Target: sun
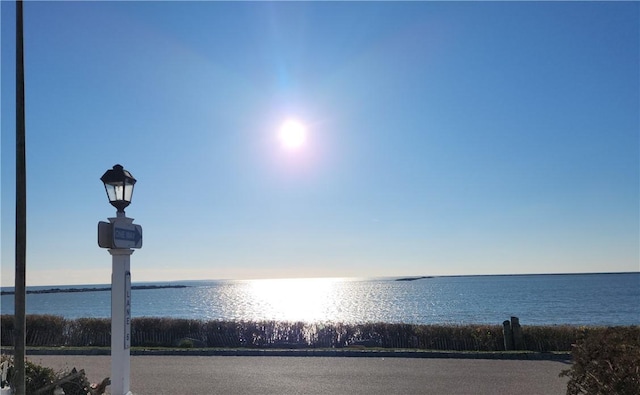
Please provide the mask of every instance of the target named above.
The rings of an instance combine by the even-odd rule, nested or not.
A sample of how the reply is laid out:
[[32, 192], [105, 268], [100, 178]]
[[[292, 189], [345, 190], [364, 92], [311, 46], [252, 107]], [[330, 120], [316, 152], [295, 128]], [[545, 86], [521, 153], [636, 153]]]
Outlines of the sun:
[[292, 150], [297, 150], [304, 146], [307, 139], [307, 130], [304, 124], [298, 121], [291, 119], [289, 119], [282, 124], [278, 133], [278, 138], [281, 144], [285, 149]]

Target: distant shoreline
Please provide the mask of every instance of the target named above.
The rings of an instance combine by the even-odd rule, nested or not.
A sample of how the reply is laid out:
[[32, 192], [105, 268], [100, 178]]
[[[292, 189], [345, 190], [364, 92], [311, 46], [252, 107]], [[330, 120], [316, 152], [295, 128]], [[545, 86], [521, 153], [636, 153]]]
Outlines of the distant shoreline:
[[[63, 293], [95, 292], [111, 291], [111, 287], [101, 287], [99, 288], [96, 287], [92, 288], [54, 288], [38, 290], [27, 290], [25, 294], [40, 294]], [[183, 285], [134, 285], [130, 288], [133, 290], [148, 290], [155, 289], [178, 288], [186, 288], [189, 286]], [[16, 291], [1, 291], [0, 295], [14, 295]]]
[[[527, 273], [505, 274], [437, 274], [421, 276], [412, 276], [400, 277], [396, 276], [388, 277], [335, 277], [335, 279], [371, 281], [411, 281], [423, 279], [454, 278], [477, 277], [505, 277], [560, 276], [591, 275], [621, 275], [640, 274], [640, 271], [627, 271], [623, 272], [586, 272], [564, 273]], [[132, 285], [132, 289], [185, 288], [199, 285], [183, 285], [187, 283], [232, 282], [243, 281], [250, 281], [271, 280], [271, 278], [257, 279], [228, 279], [204, 279], [173, 281], [169, 282], [163, 281], [159, 281], [155, 282], [163, 285]], [[26, 290], [27, 294], [49, 293], [82, 292], [109, 291], [110, 287], [106, 284], [90, 284], [81, 288], [56, 288], [60, 286], [65, 287], [74, 287], [72, 285], [27, 286], [27, 288], [36, 287], [47, 287], [47, 290]], [[0, 295], [13, 295], [15, 291], [6, 289], [12, 289], [14, 286], [2, 286], [0, 289]], [[286, 280], [305, 280], [309, 278], [299, 278], [293, 277]], [[155, 281], [139, 281], [138, 284], [149, 284]], [[178, 285], [172, 285], [172, 283], [182, 283]], [[272, 280], [280, 280], [276, 278]]]
[[424, 279], [435, 278], [432, 276], [422, 276], [418, 277], [408, 277], [395, 279], [395, 281], [414, 281]]

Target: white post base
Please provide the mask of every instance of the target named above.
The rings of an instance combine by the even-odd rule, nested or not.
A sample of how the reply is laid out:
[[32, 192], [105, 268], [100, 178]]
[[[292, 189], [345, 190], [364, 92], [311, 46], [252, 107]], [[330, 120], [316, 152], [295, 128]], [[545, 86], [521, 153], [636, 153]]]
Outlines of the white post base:
[[130, 312], [131, 290], [130, 257], [133, 252], [131, 249], [109, 249], [109, 252], [112, 256], [112, 279], [111, 302], [111, 314], [112, 318], [111, 327], [111, 395], [123, 395], [130, 394], [130, 326], [131, 316]]

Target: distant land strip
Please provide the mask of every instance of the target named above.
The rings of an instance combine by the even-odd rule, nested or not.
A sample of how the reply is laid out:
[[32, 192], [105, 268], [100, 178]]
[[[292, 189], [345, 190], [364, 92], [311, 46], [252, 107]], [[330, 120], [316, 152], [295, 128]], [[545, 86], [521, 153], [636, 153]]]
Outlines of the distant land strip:
[[423, 279], [434, 278], [431, 276], [421, 276], [419, 277], [413, 277], [399, 278], [394, 281], [414, 281]]
[[[61, 293], [66, 293], [89, 292], [111, 291], [111, 287], [104, 287], [102, 288], [67, 288], [69, 289], [56, 288], [37, 290], [27, 290], [25, 294], [38, 294]], [[133, 290], [148, 290], [155, 289], [178, 288], [187, 288], [187, 285], [134, 285], [130, 288]], [[3, 295], [12, 295], [16, 293], [13, 291], [1, 291], [0, 294]]]

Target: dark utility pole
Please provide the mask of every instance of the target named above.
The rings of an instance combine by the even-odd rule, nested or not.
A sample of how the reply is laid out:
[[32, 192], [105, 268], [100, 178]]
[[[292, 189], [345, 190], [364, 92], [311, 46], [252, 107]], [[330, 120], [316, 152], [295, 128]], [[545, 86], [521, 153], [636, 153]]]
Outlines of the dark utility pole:
[[26, 212], [26, 179], [25, 128], [24, 64], [23, 51], [23, 0], [17, 0], [16, 5], [16, 206], [15, 249], [15, 303], [14, 328], [15, 332], [14, 347], [14, 361], [15, 365], [14, 382], [16, 395], [25, 395], [25, 360], [26, 338]]

